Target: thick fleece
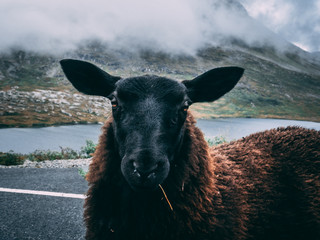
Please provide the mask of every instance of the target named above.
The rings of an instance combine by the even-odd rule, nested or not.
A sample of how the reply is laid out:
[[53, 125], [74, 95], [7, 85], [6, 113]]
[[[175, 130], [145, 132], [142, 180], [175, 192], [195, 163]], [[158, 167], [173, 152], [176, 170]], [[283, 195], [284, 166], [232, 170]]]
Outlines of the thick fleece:
[[279, 128], [254, 134], [233, 142], [209, 148], [201, 132], [196, 126], [192, 115], [188, 113], [182, 145], [180, 153], [171, 164], [169, 176], [162, 185], [173, 208], [171, 210], [160, 188], [156, 191], [142, 193], [133, 191], [122, 176], [120, 169], [121, 160], [117, 153], [117, 146], [114, 139], [112, 124], [113, 120], [109, 119], [104, 126], [87, 178], [90, 187], [85, 203], [85, 221], [87, 228], [86, 239], [167, 239], [183, 240], [230, 239], [320, 239], [320, 131], [311, 130], [298, 127]]

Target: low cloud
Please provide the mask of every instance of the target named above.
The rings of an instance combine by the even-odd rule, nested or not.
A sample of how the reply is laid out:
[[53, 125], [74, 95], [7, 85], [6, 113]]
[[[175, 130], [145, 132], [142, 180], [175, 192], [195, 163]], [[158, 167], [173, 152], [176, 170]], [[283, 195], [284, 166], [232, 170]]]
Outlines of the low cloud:
[[274, 44], [284, 44], [273, 33], [247, 15], [245, 10], [236, 0], [156, 0], [152, 1], [148, 0], [110, 0], [106, 1], [102, 0], [50, 0], [46, 1], [40, 0], [1, 0], [0, 5], [0, 30], [1, 34], [0, 51], [5, 52], [12, 48], [20, 48], [31, 51], [39, 52], [62, 53], [66, 51], [76, 49], [79, 45], [92, 40], [98, 40], [115, 48], [126, 49], [149, 48], [161, 51], [193, 54], [200, 48], [207, 45], [218, 45], [227, 38], [234, 38], [241, 39], [249, 44], [263, 44], [267, 42]]
[[272, 30], [284, 38], [300, 46], [309, 51], [320, 51], [320, 0], [311, 0], [307, 1], [303, 0], [271, 0], [267, 1], [263, 0], [239, 0], [246, 8], [252, 17], [260, 21]]

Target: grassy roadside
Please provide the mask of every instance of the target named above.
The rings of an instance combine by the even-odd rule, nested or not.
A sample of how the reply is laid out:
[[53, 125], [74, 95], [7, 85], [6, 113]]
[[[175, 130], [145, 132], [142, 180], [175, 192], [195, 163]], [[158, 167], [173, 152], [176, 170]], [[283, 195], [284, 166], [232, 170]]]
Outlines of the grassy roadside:
[[60, 151], [42, 150], [36, 150], [29, 154], [22, 154], [16, 153], [12, 151], [6, 152], [0, 152], [0, 165], [10, 166], [11, 165], [20, 165], [24, 163], [27, 159], [31, 161], [39, 162], [47, 160], [73, 159], [90, 158], [95, 151], [96, 145], [93, 141], [87, 139], [86, 145], [82, 147], [79, 151], [74, 150], [70, 148], [64, 148], [60, 147]]
[[[10, 166], [15, 165], [22, 165], [24, 162], [26, 160], [38, 162], [49, 160], [57, 160], [66, 159], [68, 160], [73, 159], [77, 159], [90, 158], [94, 152], [96, 148], [97, 144], [90, 140], [87, 140], [85, 146], [81, 148], [79, 152], [70, 148], [64, 148], [60, 147], [60, 151], [42, 150], [37, 150], [29, 154], [22, 154], [16, 153], [12, 151], [6, 152], [0, 152], [0, 165]], [[218, 136], [211, 139], [206, 139], [209, 146], [219, 145], [227, 142], [224, 136]]]

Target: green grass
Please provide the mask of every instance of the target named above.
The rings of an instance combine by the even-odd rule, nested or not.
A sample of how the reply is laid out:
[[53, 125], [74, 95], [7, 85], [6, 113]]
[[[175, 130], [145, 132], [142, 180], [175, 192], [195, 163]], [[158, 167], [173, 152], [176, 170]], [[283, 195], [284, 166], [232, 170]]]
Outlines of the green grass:
[[78, 170], [79, 175], [83, 177], [85, 180], [86, 178], [87, 173], [84, 169], [80, 168]]
[[228, 142], [224, 136], [215, 136], [217, 137], [206, 139], [206, 140], [209, 146], [216, 146], [221, 144], [226, 143]]
[[[198, 56], [173, 56], [169, 54], [144, 51], [140, 53], [131, 53], [119, 50], [117, 51], [109, 49], [97, 43], [83, 47], [76, 53], [87, 57], [111, 74], [126, 77], [144, 74], [155, 74], [180, 80], [191, 79], [207, 70], [217, 67], [234, 65], [246, 68], [244, 76], [233, 90], [218, 101], [207, 105], [197, 104], [196, 111], [200, 118], [237, 117], [294, 119], [299, 120], [320, 121], [319, 86], [320, 75], [318, 66], [306, 61], [293, 54], [279, 54], [271, 48], [255, 48], [251, 49], [241, 45], [247, 51], [242, 51], [213, 47], [199, 51]], [[58, 60], [51, 56], [39, 55], [14, 50], [11, 55], [7, 55], [0, 57], [0, 70], [6, 79], [0, 82], [0, 90], [7, 90], [14, 86], [20, 86], [19, 90], [32, 91], [36, 89], [67, 91], [76, 91], [66, 79], [59, 65]], [[59, 105], [55, 105], [55, 114], [49, 117], [47, 113], [38, 113], [33, 108], [10, 115], [3, 114], [0, 118], [0, 127], [22, 127], [73, 124], [77, 122], [91, 123], [102, 122], [106, 119], [92, 114], [83, 114], [81, 117], [72, 112], [73, 118], [61, 113]], [[45, 72], [56, 69], [56, 73], [48, 76]], [[99, 50], [93, 51], [92, 47]]]
[[26, 158], [25, 155], [15, 153], [11, 151], [5, 153], [1, 152], [0, 153], [0, 165], [6, 165], [4, 166], [15, 165], [22, 165]]
[[70, 148], [64, 148], [60, 147], [60, 151], [42, 150], [37, 150], [29, 154], [24, 154], [14, 153], [13, 151], [5, 152], [0, 152], [0, 165], [10, 166], [13, 165], [19, 165], [23, 164], [25, 160], [27, 160], [39, 162], [47, 160], [73, 159], [86, 158], [90, 158], [95, 151], [96, 145], [91, 140], [87, 140], [85, 146], [79, 151], [74, 150]]

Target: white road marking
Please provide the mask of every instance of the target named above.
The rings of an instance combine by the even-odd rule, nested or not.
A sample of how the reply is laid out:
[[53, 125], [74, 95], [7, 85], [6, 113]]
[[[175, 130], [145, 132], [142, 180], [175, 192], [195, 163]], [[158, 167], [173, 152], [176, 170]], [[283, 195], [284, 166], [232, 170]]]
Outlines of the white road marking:
[[57, 192], [41, 191], [28, 190], [20, 189], [2, 188], [0, 186], [0, 192], [18, 193], [25, 194], [41, 195], [48, 196], [61, 197], [70, 198], [85, 199], [86, 197], [86, 195], [82, 194], [74, 194]]

